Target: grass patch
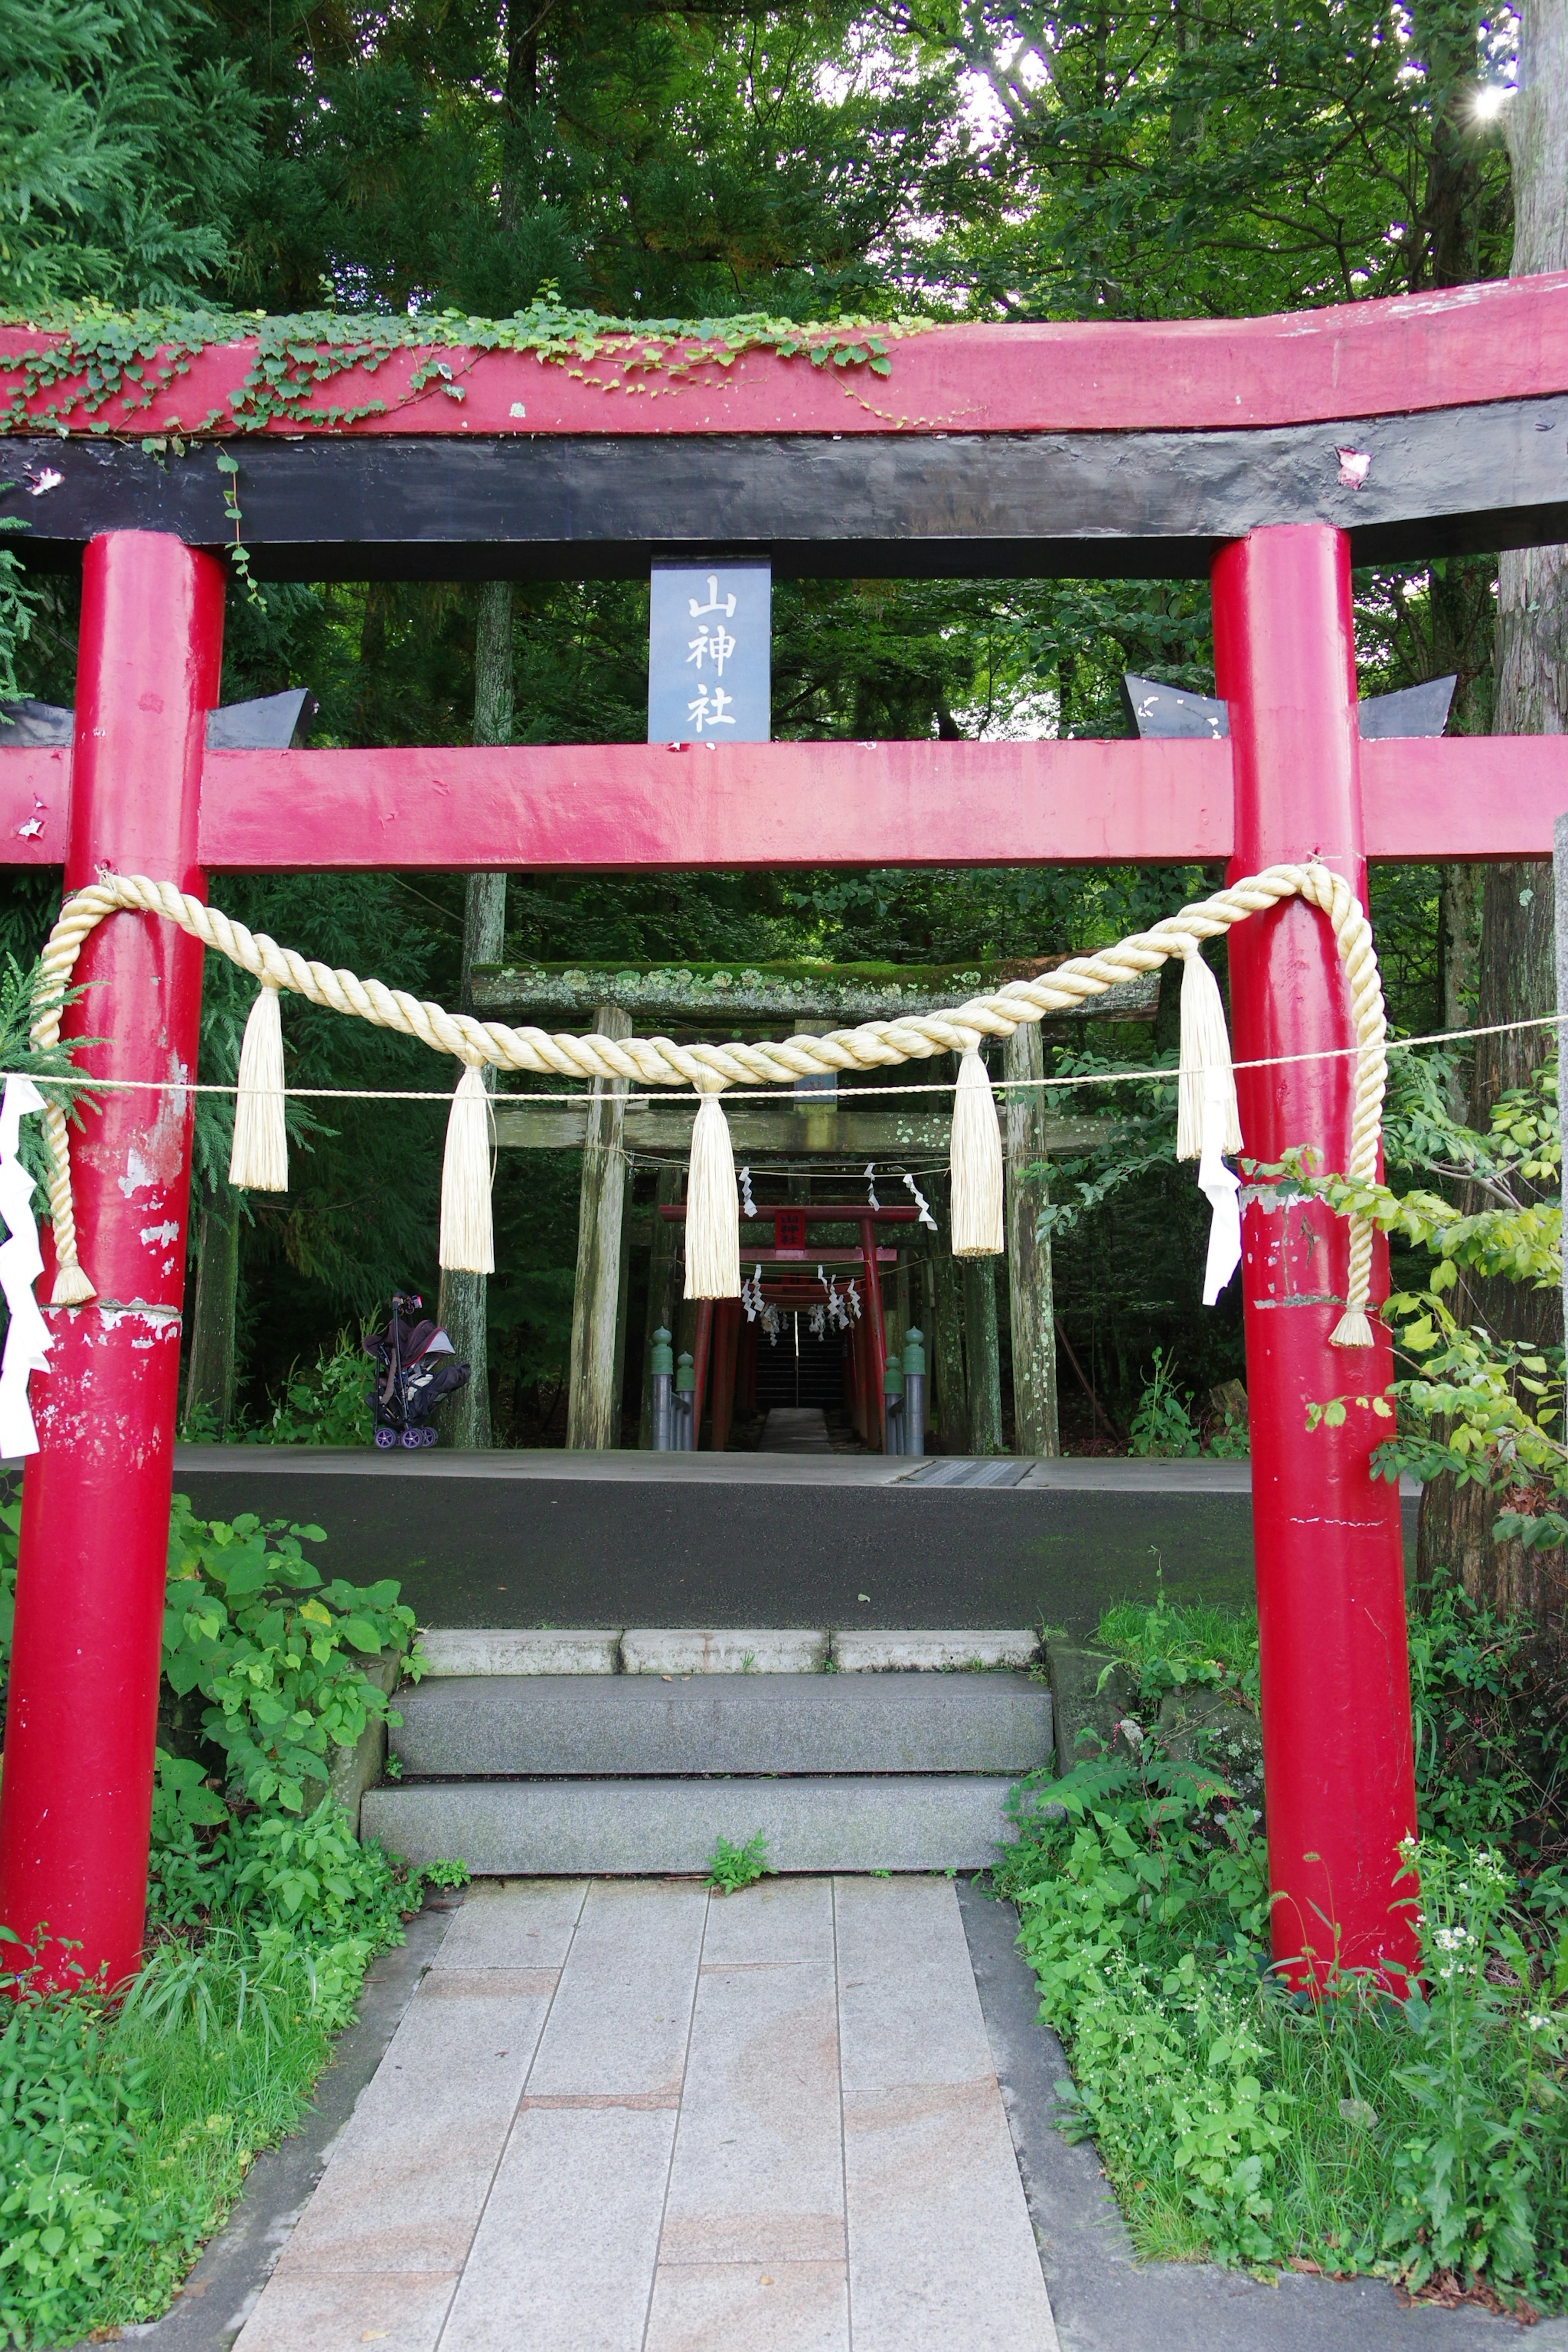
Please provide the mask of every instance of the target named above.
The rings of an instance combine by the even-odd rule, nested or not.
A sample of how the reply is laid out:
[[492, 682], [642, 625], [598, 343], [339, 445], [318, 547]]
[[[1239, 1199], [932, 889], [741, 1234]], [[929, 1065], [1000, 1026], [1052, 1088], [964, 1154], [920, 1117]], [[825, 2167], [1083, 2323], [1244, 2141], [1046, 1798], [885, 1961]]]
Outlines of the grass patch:
[[1331, 2000], [1295, 1996], [1270, 1968], [1266, 1857], [1259, 1822], [1214, 1772], [1163, 1758], [1151, 1727], [1164, 1692], [1183, 1682], [1229, 1685], [1244, 1703], [1257, 1693], [1256, 1620], [1214, 1608], [1119, 1607], [1101, 1619], [1098, 1642], [1134, 1667], [1145, 1738], [1133, 1754], [1080, 1764], [1061, 1781], [1040, 1776], [1016, 1795], [1022, 1834], [997, 1874], [1000, 1889], [1018, 1904], [1023, 1948], [1074, 2066], [1064, 2128], [1094, 2139], [1142, 2254], [1398, 2277], [1414, 2292], [1447, 2280], [1502, 2306], [1568, 2305], [1568, 1891], [1555, 1853], [1562, 1767], [1553, 1716], [1536, 1702], [1528, 1634], [1448, 1592], [1411, 1630], [1418, 1764], [1421, 1988], [1401, 2001], [1366, 1977], [1339, 1977]]
[[238, 2192], [255, 2155], [297, 2126], [376, 1953], [402, 1939], [402, 1916], [419, 1900], [419, 1879], [353, 1839], [345, 1813], [329, 1801], [278, 1837], [276, 1822], [262, 1811], [226, 1822], [215, 1838], [188, 1828], [183, 1870], [166, 1870], [162, 1884], [184, 1890], [153, 1927], [148, 1962], [114, 2003], [94, 1988], [40, 1992], [26, 1980], [26, 1959], [0, 1986], [7, 2000], [0, 2038], [0, 2345], [54, 2344], [159, 2315]]
[[[331, 1759], [378, 1717], [398, 1720], [363, 1661], [410, 1648], [414, 1622], [391, 1583], [365, 1589], [322, 1580], [302, 1549], [323, 1538], [316, 1528], [198, 1521], [174, 1498], [163, 1643], [164, 1728], [185, 1752], [157, 1752], [144, 1966], [126, 1987], [39, 1990], [20, 1942], [0, 1943], [0, 2343], [55, 2347], [158, 2316], [232, 2203], [256, 2155], [298, 2126], [375, 1955], [399, 1941], [426, 1880], [451, 1886], [468, 1876], [459, 1862], [416, 1873], [355, 1839], [345, 1812], [324, 1793]], [[18, 1511], [0, 1505], [0, 1669], [8, 1662]]]

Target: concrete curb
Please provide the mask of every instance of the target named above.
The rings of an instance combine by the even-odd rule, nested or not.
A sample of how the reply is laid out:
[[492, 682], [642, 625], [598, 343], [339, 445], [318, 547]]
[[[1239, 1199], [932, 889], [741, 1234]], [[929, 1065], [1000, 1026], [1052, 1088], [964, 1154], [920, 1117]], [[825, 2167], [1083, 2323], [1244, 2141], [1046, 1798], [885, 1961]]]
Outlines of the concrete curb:
[[451, 1901], [425, 1910], [406, 1925], [404, 1945], [383, 1955], [373, 1965], [360, 1999], [358, 2020], [340, 2036], [333, 2059], [318, 2082], [315, 2098], [299, 2130], [258, 2158], [226, 2221], [205, 2249], [169, 2312], [158, 2321], [123, 2328], [121, 2340], [137, 2340], [157, 2352], [228, 2352], [261, 2293], [285, 2243], [319, 2180], [360, 2095], [374, 2077], [458, 1905]]
[[1405, 2352], [1405, 2347], [1475, 2347], [1480, 2341], [1528, 2344], [1531, 2352], [1568, 2352], [1568, 2319], [1551, 2319], [1526, 2332], [1470, 2307], [1458, 2312], [1397, 2304], [1392, 2286], [1374, 2279], [1342, 2283], [1292, 2274], [1268, 2285], [1244, 2272], [1207, 2264], [1140, 2263], [1091, 2145], [1068, 2143], [1054, 2126], [1055, 2084], [1069, 2074], [1058, 2036], [1038, 2021], [1036, 1980], [1016, 1947], [1016, 1915], [1012, 1905], [988, 1898], [970, 1878], [957, 1889], [984, 2017], [1063, 2352]]

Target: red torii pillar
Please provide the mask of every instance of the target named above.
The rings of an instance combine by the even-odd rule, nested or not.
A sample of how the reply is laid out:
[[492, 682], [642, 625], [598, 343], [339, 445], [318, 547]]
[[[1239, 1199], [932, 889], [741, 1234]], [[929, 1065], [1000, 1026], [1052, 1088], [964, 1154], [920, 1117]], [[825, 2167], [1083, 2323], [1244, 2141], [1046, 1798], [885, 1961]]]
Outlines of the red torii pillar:
[[[164, 1092], [106, 1094], [71, 1145], [80, 1257], [100, 1295], [80, 1310], [49, 1307], [55, 1265], [46, 1226], [39, 1294], [53, 1339], [50, 1371], [30, 1384], [41, 1450], [26, 1464], [5, 1769], [0, 1787], [0, 1918], [26, 1937], [47, 1928], [44, 1970], [59, 1980], [102, 1971], [112, 1987], [137, 1966], [142, 1933], [179, 1362], [202, 950], [170, 922], [121, 914], [89, 934], [74, 976], [87, 992], [64, 1016], [63, 1035], [101, 1039], [77, 1057], [90, 1076], [167, 1080]], [[119, 532], [92, 541], [84, 556], [67, 893], [91, 883], [101, 862], [205, 892], [195, 857], [205, 714], [218, 703], [224, 603], [223, 565], [165, 534]]]
[[[1370, 1454], [1388, 1426], [1353, 1405], [1341, 1428], [1307, 1430], [1307, 1406], [1343, 1394], [1381, 1395], [1393, 1377], [1391, 1335], [1374, 1317], [1371, 1351], [1331, 1348], [1347, 1286], [1348, 1226], [1319, 1202], [1272, 1209], [1254, 1196], [1244, 1210], [1242, 1268], [1274, 1953], [1282, 1961], [1311, 1949], [1315, 1969], [1413, 1964], [1416, 1949], [1406, 1910], [1394, 1910], [1398, 1843], [1416, 1827], [1398, 1488], [1370, 1476]], [[1232, 877], [1313, 856], [1344, 877], [1367, 905], [1349, 541], [1330, 525], [1265, 528], [1224, 549], [1212, 569], [1217, 688], [1228, 703], [1237, 810]], [[1296, 899], [1236, 927], [1227, 940], [1236, 1059], [1314, 1054], [1354, 1045], [1347, 990], [1331, 932], [1321, 914]], [[1289, 1146], [1310, 1145], [1328, 1171], [1349, 1165], [1355, 1063], [1349, 1056], [1237, 1073], [1247, 1156], [1274, 1163]], [[1380, 1240], [1373, 1260], [1373, 1301], [1386, 1294], [1386, 1249]]]

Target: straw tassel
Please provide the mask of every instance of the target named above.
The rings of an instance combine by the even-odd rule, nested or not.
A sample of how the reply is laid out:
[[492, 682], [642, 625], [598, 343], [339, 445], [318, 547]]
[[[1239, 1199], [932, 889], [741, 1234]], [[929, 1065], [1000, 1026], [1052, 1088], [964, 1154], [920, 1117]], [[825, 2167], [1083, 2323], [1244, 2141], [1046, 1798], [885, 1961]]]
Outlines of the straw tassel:
[[693, 1129], [685, 1230], [686, 1298], [737, 1298], [741, 1292], [739, 1256], [739, 1200], [730, 1130], [717, 1090], [703, 1090]]
[[239, 1062], [229, 1181], [240, 1188], [281, 1192], [288, 1191], [288, 1152], [285, 1111], [285, 1073], [279, 990], [263, 981], [246, 1024]]
[[1341, 1349], [1371, 1348], [1373, 1337], [1371, 1323], [1367, 1314], [1359, 1308], [1350, 1307], [1342, 1316], [1331, 1337], [1330, 1345]]
[[1226, 1122], [1221, 1150], [1233, 1156], [1242, 1150], [1233, 1066], [1222, 999], [1217, 982], [1195, 940], [1182, 950], [1184, 964], [1181, 1000], [1181, 1031], [1177, 1157], [1182, 1160], [1201, 1159], [1203, 1150], [1206, 1075], [1212, 1071], [1222, 1074], [1221, 1101]]
[[93, 1285], [79, 1263], [73, 1262], [60, 1267], [52, 1288], [51, 1303], [58, 1307], [79, 1307], [90, 1302], [97, 1295]]
[[491, 1191], [490, 1102], [479, 1067], [470, 1063], [465, 1069], [454, 1093], [446, 1139], [442, 1184], [438, 1257], [442, 1270], [488, 1275], [494, 1271]]
[[951, 1135], [951, 1244], [954, 1259], [999, 1255], [1005, 1247], [1003, 1154], [1000, 1129], [991, 1082], [978, 1052], [972, 1046], [963, 1053], [955, 1092]]

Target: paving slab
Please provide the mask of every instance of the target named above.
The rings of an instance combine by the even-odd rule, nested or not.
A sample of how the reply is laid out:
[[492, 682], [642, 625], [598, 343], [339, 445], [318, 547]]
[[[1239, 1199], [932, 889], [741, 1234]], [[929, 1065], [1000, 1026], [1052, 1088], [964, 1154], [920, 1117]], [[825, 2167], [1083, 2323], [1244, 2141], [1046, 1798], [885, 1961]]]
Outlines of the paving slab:
[[442, 2344], [442, 2352], [513, 2352], [523, 2314], [531, 2352], [638, 2352], [644, 2334], [684, 2077], [707, 1909], [707, 1891], [698, 1885], [647, 1882], [591, 1886], [548, 2027], [542, 2036]]
[[540, 1676], [594, 1675], [609, 1675], [619, 1672], [619, 1630], [549, 1630], [501, 1628], [431, 1628], [422, 1634], [419, 1646], [427, 1676], [524, 1675]]
[[657, 2274], [644, 2352], [849, 2352], [847, 2287], [844, 2262], [812, 2263], [773, 2261], [761, 2264], [661, 2266]]
[[532, 1966], [490, 1968], [462, 1962], [427, 1970], [374, 2077], [366, 2089], [238, 2342], [245, 2352], [347, 2352], [374, 2328], [401, 2352], [435, 2352], [545, 2023], [574, 1929], [570, 1895], [522, 1888], [510, 1895], [520, 1929], [541, 1928]]
[[844, 1630], [834, 1633], [832, 1656], [839, 1675], [1028, 1668], [1039, 1658], [1041, 1646], [1038, 1632], [1026, 1628], [1014, 1630], [968, 1629], [895, 1632]]
[[645, 1882], [591, 1885], [573, 1945], [572, 1958], [526, 2085], [530, 2101], [554, 2095], [571, 2100], [679, 2098], [707, 1907], [707, 1890], [698, 1884]]
[[406, 1778], [816, 1774], [971, 1773], [1021, 1776], [1047, 1766], [1053, 1753], [1052, 1690], [1023, 1673], [924, 1675], [717, 1674], [668, 1676], [447, 1676], [403, 1693], [392, 1746]]
[[676, 2122], [675, 2102], [656, 2109], [619, 2105], [530, 2109], [521, 2114], [440, 2343], [443, 2352], [641, 2352]]
[[1005, 1807], [1015, 1779], [978, 1775], [888, 1775], [847, 1778], [450, 1780], [391, 1785], [367, 1793], [362, 1811], [363, 1832], [415, 1864], [459, 1857], [476, 1876], [704, 1874], [719, 1836], [741, 1843], [760, 1832], [766, 1840], [769, 1867], [781, 1872], [975, 1870], [990, 1866], [1015, 1832]]
[[952, 1885], [926, 1880], [875, 1882], [840, 1877], [835, 1885], [850, 2289], [856, 2352], [1056, 2352], [1058, 2342]]
[[626, 1675], [818, 1674], [826, 1668], [830, 1638], [827, 1630], [750, 1628], [695, 1629], [629, 1628], [621, 1638], [623, 1669]]
[[777, 2264], [837, 2265], [842, 2286], [846, 2252], [832, 1886], [828, 1880], [808, 1879], [763, 1885], [710, 1905], [679, 2122], [659, 2248], [659, 2266], [730, 2265], [754, 2285], [751, 2273]]

